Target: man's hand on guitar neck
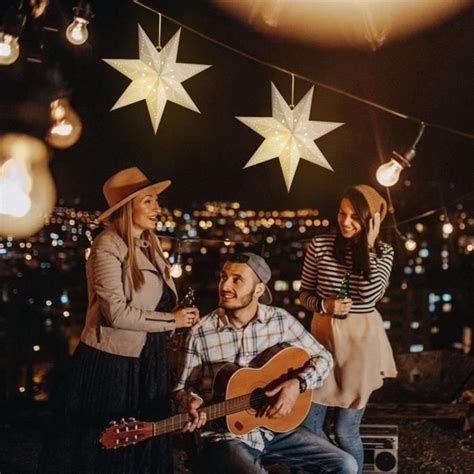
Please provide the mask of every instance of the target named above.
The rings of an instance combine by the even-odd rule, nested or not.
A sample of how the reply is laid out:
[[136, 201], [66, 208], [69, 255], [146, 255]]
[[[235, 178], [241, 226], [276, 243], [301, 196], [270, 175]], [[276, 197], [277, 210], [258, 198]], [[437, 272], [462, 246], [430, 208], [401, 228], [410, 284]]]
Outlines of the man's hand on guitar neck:
[[300, 393], [300, 385], [298, 379], [293, 378], [283, 382], [272, 390], [264, 393], [269, 398], [273, 398], [266, 409], [264, 414], [269, 418], [280, 418], [286, 416], [291, 412]]
[[200, 397], [195, 397], [191, 396], [188, 402], [188, 412], [190, 416], [191, 420], [186, 423], [183, 427], [183, 432], [192, 432], [202, 427], [207, 422], [206, 414], [204, 411], [200, 411], [204, 403]]

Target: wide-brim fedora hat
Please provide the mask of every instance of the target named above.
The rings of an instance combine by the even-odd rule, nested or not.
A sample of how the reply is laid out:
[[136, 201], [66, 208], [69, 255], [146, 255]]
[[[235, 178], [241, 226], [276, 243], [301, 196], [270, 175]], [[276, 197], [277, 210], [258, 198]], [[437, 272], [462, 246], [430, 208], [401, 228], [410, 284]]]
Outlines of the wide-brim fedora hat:
[[153, 194], [158, 195], [171, 185], [171, 181], [167, 180], [155, 183], [152, 183], [138, 167], [131, 167], [117, 172], [106, 181], [103, 186], [103, 193], [109, 206], [109, 208], [100, 215], [98, 220], [103, 221], [110, 217], [115, 211], [133, 199], [138, 195], [145, 191], [149, 191]]

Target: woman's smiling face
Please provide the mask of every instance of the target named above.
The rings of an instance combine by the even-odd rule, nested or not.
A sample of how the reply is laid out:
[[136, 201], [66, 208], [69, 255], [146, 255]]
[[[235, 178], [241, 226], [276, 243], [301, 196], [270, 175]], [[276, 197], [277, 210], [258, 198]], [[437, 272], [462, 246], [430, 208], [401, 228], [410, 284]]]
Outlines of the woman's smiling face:
[[339, 210], [337, 218], [338, 223], [341, 233], [344, 238], [352, 238], [358, 236], [362, 231], [362, 225], [361, 221], [352, 204], [350, 200], [344, 197], [341, 201]]
[[160, 210], [158, 203], [157, 196], [147, 191], [144, 192], [133, 199], [132, 208], [132, 220], [135, 233], [139, 235], [146, 230], [152, 230], [156, 228], [157, 217]]

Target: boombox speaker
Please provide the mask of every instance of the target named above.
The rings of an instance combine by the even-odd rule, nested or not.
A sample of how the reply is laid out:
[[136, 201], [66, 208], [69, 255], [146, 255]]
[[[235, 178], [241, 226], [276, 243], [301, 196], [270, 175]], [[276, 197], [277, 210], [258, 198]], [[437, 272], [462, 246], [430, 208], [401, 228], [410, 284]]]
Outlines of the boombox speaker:
[[398, 472], [398, 426], [394, 425], [361, 425], [361, 434], [364, 450], [364, 465], [363, 472], [368, 473], [381, 472], [394, 473]]

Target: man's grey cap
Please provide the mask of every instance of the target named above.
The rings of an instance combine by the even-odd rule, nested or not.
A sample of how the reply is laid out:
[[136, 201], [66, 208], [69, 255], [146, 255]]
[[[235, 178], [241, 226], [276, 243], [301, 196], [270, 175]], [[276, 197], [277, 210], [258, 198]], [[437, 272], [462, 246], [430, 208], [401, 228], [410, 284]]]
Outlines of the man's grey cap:
[[264, 293], [260, 296], [259, 301], [264, 304], [270, 304], [272, 301], [272, 295], [267, 285], [271, 278], [271, 270], [264, 258], [254, 253], [250, 252], [241, 252], [240, 255], [244, 255], [248, 257], [247, 261], [241, 263], [246, 263], [254, 272], [260, 280], [262, 282], [265, 284], [265, 289]]

